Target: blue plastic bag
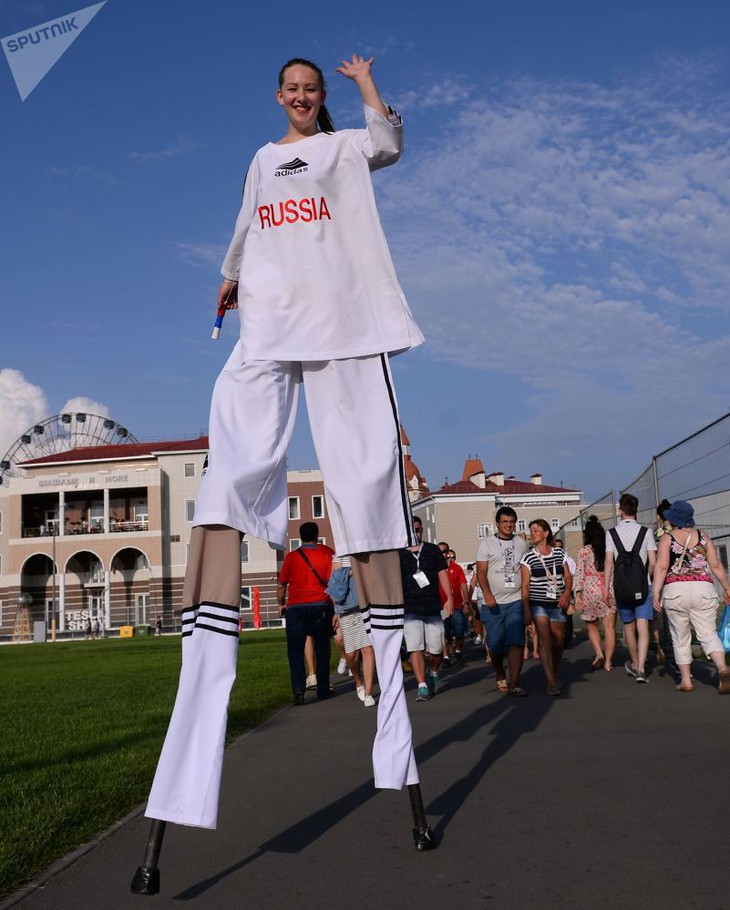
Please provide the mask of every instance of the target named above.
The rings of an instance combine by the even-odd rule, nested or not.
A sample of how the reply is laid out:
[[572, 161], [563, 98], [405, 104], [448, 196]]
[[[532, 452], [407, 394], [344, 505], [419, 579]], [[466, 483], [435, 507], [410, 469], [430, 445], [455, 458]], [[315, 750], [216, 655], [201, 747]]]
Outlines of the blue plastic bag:
[[726, 652], [730, 652], [730, 606], [725, 606], [722, 616], [718, 633]]

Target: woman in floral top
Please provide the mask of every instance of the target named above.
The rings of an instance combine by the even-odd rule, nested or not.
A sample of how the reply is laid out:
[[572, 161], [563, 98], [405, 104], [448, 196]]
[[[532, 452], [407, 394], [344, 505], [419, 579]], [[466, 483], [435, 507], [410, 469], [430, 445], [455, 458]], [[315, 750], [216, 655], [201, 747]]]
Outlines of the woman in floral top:
[[712, 582], [713, 574], [722, 587], [725, 603], [730, 604], [730, 583], [712, 542], [700, 529], [695, 528], [694, 511], [689, 503], [679, 500], [664, 512], [664, 518], [674, 526], [672, 530], [661, 536], [653, 579], [653, 597], [655, 610], [665, 609], [669, 624], [675, 657], [681, 676], [677, 690], [683, 692], [694, 691], [690, 670], [691, 660], [691, 633], [693, 629], [704, 651], [717, 667], [719, 694], [730, 694], [730, 671], [726, 664], [724, 647], [716, 631], [716, 617], [718, 598]]
[[[586, 625], [587, 635], [596, 655], [591, 665], [593, 669], [612, 670], [612, 660], [615, 649], [616, 604], [612, 587], [605, 589], [604, 581], [605, 543], [605, 532], [596, 515], [590, 515], [583, 533], [584, 545], [578, 553], [575, 578], [576, 607]], [[605, 642], [605, 655], [601, 646], [601, 637], [598, 625], [598, 619], [603, 619], [603, 627]]]

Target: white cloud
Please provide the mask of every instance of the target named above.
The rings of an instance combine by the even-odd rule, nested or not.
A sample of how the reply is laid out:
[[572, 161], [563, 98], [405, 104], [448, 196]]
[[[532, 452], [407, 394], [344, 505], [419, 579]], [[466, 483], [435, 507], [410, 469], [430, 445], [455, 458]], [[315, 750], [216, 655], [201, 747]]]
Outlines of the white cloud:
[[102, 417], [109, 417], [109, 410], [107, 406], [86, 397], [80, 396], [68, 400], [61, 409], [61, 413], [69, 412], [74, 413], [82, 412]]
[[[615, 87], [524, 80], [492, 87], [478, 98], [455, 101], [443, 123], [416, 150], [411, 139], [408, 160], [378, 185], [381, 211], [408, 298], [430, 341], [434, 358], [513, 374], [534, 393], [530, 409], [515, 428], [504, 434], [486, 418], [478, 443], [503, 465], [540, 439], [542, 470], [561, 477], [563, 464], [588, 478], [593, 454], [629, 432], [633, 449], [651, 454], [727, 410], [725, 383], [730, 344], [727, 303], [730, 285], [730, 110], [704, 80], [685, 80], [677, 91], [669, 91], [664, 74], [652, 81]], [[615, 477], [619, 486], [632, 478]], [[501, 393], [510, 394], [508, 378]]]
[[141, 152], [132, 150], [128, 154], [129, 159], [140, 163], [148, 161], [161, 160], [178, 157], [201, 149], [203, 146], [200, 142], [182, 136], [163, 148]]
[[48, 402], [42, 389], [28, 381], [20, 371], [14, 369], [7, 368], [0, 370], [0, 457], [5, 454], [25, 431], [48, 415]]

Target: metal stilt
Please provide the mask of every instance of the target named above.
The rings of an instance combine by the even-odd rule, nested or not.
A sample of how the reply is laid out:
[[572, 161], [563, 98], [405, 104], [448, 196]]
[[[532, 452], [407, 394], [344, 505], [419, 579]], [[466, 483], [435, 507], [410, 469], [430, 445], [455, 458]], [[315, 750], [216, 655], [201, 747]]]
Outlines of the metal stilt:
[[136, 894], [153, 895], [158, 893], [160, 888], [160, 873], [157, 865], [167, 823], [153, 818], [143, 862], [137, 869], [131, 883], [131, 891]]
[[420, 784], [407, 785], [413, 819], [413, 838], [417, 851], [423, 851], [435, 849], [436, 843], [433, 836], [433, 832], [427, 822], [421, 793]]

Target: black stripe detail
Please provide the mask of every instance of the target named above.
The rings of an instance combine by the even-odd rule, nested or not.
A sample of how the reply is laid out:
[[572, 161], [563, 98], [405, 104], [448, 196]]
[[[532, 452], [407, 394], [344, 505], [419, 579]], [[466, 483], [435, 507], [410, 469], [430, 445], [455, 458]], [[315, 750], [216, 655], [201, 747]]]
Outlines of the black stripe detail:
[[385, 631], [401, 631], [405, 628], [403, 624], [397, 625], [382, 626], [374, 623], [374, 622], [370, 624], [370, 629]]
[[398, 450], [399, 476], [403, 512], [408, 542], [407, 546], [415, 546], [417, 542], [413, 528], [409, 498], [407, 494], [405, 476], [404, 457], [401, 440], [401, 431], [394, 391], [390, 378], [387, 364], [386, 355], [381, 353], [381, 364], [394, 418]]
[[238, 613], [236, 616], [222, 616], [215, 613], [205, 612], [201, 610], [198, 614], [198, 617], [203, 617], [209, 619], [214, 619], [222, 622], [226, 622], [238, 625], [239, 619]]
[[240, 607], [227, 604], [208, 601], [204, 601], [197, 603], [183, 609], [182, 613], [193, 610], [198, 610], [202, 607], [212, 607], [221, 609], [230, 612], [238, 613]]
[[201, 629], [228, 636], [238, 637], [239, 635], [238, 630], [227, 630], [205, 624], [199, 623], [191, 631], [182, 633], [182, 637], [192, 636], [195, 631]]

